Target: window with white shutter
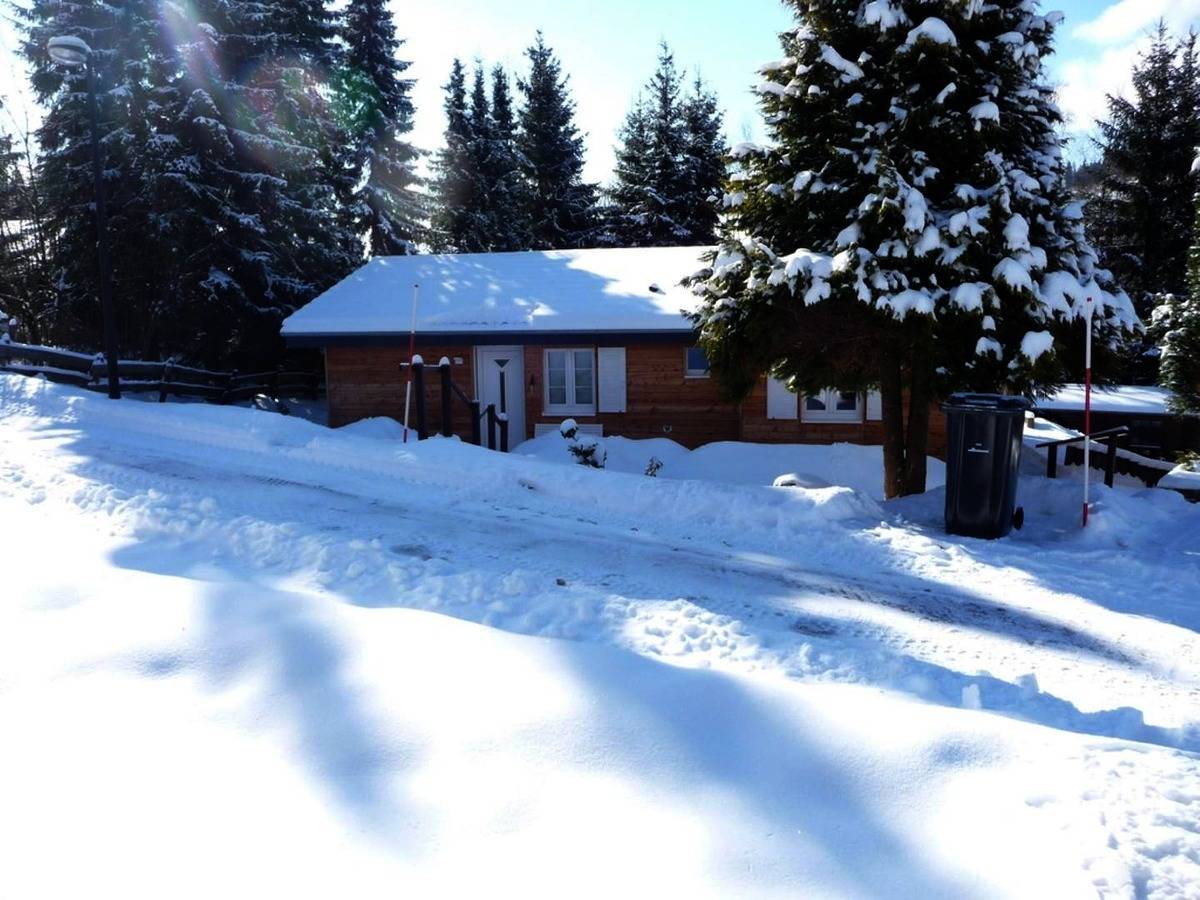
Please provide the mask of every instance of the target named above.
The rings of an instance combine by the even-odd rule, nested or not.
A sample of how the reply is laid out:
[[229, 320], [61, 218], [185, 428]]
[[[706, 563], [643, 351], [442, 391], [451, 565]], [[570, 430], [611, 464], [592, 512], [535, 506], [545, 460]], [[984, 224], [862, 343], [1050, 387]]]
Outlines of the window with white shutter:
[[598, 409], [600, 413], [622, 413], [627, 411], [626, 364], [626, 350], [622, 347], [600, 347], [598, 351], [598, 371], [599, 405]]

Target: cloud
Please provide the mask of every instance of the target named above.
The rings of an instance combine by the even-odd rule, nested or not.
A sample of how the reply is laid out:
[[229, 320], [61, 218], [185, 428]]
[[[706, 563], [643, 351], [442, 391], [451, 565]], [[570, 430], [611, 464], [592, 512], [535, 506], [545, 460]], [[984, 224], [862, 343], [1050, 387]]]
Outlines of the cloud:
[[1182, 30], [1193, 24], [1200, 15], [1200, 0], [1119, 0], [1095, 18], [1081, 24], [1072, 32], [1079, 38], [1098, 44], [1110, 44], [1129, 41], [1151, 28], [1162, 18], [1172, 30]]
[[1132, 93], [1132, 69], [1140, 53], [1149, 43], [1148, 37], [1126, 45], [1107, 49], [1096, 56], [1063, 60], [1059, 70], [1058, 101], [1069, 131], [1089, 131], [1097, 120], [1107, 116], [1107, 95], [1128, 96]]

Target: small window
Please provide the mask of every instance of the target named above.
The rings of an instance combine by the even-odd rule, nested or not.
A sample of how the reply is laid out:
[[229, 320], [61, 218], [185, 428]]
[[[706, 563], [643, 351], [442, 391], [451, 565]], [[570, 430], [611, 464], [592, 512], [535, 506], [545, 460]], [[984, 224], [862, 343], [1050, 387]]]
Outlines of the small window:
[[803, 407], [803, 419], [810, 422], [861, 421], [862, 399], [859, 393], [827, 389], [817, 394], [805, 395]]
[[545, 350], [545, 411], [552, 414], [591, 415], [595, 414], [595, 370], [593, 349], [580, 349]]
[[687, 348], [685, 358], [685, 377], [697, 378], [710, 377], [710, 367], [706, 353], [702, 347], [696, 346]]

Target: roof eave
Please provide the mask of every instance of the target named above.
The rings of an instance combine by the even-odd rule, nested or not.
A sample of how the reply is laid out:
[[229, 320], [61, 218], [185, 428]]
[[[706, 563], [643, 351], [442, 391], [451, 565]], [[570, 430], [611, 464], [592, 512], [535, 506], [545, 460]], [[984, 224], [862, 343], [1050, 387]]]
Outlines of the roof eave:
[[[697, 332], [694, 328], [682, 327], [669, 329], [580, 329], [564, 330], [474, 331], [416, 332], [415, 343], [419, 346], [435, 346], [452, 344], [471, 345], [536, 345], [586, 342], [606, 346], [630, 344], [662, 344], [694, 342]], [[294, 349], [336, 347], [382, 347], [405, 346], [411, 338], [409, 332], [332, 332], [282, 333], [287, 346]]]

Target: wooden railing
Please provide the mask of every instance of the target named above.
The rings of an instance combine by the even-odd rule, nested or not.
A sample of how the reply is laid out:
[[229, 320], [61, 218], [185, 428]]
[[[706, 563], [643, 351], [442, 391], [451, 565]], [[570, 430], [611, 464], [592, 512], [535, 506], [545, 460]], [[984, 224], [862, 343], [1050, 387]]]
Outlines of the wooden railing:
[[[304, 396], [316, 399], [323, 388], [320, 373], [284, 370], [281, 366], [274, 370], [243, 374], [237, 371], [221, 372], [181, 365], [173, 360], [154, 362], [135, 360], [120, 360], [117, 365], [121, 392], [157, 393], [159, 402], [164, 402], [170, 397], [198, 397], [212, 402], [226, 404], [264, 395], [278, 403], [281, 397]], [[108, 379], [104, 357], [49, 347], [16, 343], [0, 337], [0, 371], [45, 378], [51, 382], [71, 384], [91, 390], [108, 391]]]
[[[1086, 435], [1079, 435], [1062, 439], [1037, 443], [1034, 447], [1047, 450], [1047, 478], [1057, 478], [1058, 458], [1058, 447], [1070, 447], [1088, 440], [1102, 442], [1106, 448], [1103, 459], [1104, 480], [1106, 485], [1110, 487], [1114, 485], [1118, 441], [1129, 433], [1128, 426], [1120, 426]], [[1064, 465], [1066, 452], [1064, 449]]]
[[[454, 402], [455, 398], [466, 407], [471, 429], [471, 443], [507, 453], [509, 444], [509, 422], [506, 414], [498, 412], [494, 403], [482, 408], [480, 399], [470, 397], [452, 380], [450, 360], [443, 357], [437, 366], [440, 378], [441, 434], [447, 438], [454, 433], [453, 426]], [[411, 365], [412, 373], [414, 409], [414, 423], [418, 438], [422, 440], [429, 436], [425, 379], [425, 364], [418, 356]], [[410, 363], [400, 363], [401, 374], [409, 369]], [[486, 446], [484, 442], [484, 421], [486, 421]]]

